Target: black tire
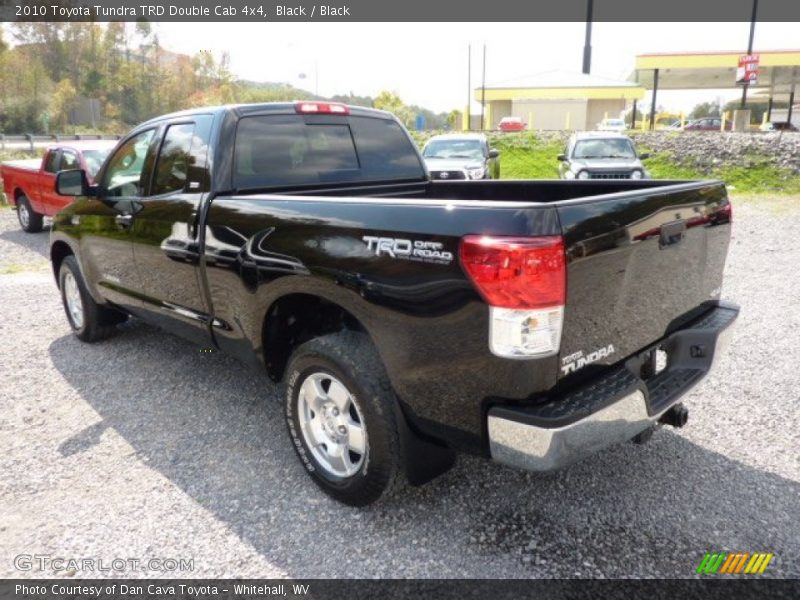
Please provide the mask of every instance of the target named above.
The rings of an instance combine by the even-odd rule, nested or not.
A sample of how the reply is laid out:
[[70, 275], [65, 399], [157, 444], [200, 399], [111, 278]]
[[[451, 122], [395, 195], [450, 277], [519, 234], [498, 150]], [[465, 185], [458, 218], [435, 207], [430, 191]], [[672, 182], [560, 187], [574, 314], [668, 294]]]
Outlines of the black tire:
[[[107, 338], [114, 333], [116, 324], [124, 322], [128, 316], [116, 310], [98, 305], [89, 293], [87, 289], [78, 264], [74, 256], [64, 257], [59, 270], [59, 285], [62, 301], [69, 324], [78, 339], [90, 343], [96, 342]], [[77, 314], [73, 315], [72, 309], [77, 308]], [[70, 295], [77, 292], [77, 297]], [[75, 288], [71, 288], [74, 281]]]
[[21, 194], [17, 199], [17, 212], [18, 220], [22, 229], [26, 232], [31, 233], [36, 233], [41, 231], [43, 227], [43, 216], [33, 211], [29, 200], [25, 194]]
[[[400, 488], [405, 480], [403, 445], [398, 426], [398, 419], [402, 419], [394, 393], [377, 352], [368, 336], [361, 333], [344, 331], [311, 340], [299, 346], [294, 352], [287, 367], [286, 378], [286, 421], [291, 442], [307, 472], [318, 486], [334, 499], [352, 506], [365, 506]], [[348, 476], [338, 476], [318, 460], [317, 456], [327, 451], [327, 445], [317, 446], [317, 455], [312, 451], [305, 431], [301, 425], [301, 413], [305, 409], [300, 400], [301, 388], [305, 382], [327, 374], [342, 383], [357, 409], [360, 424], [364, 427], [365, 452], [356, 472]]]

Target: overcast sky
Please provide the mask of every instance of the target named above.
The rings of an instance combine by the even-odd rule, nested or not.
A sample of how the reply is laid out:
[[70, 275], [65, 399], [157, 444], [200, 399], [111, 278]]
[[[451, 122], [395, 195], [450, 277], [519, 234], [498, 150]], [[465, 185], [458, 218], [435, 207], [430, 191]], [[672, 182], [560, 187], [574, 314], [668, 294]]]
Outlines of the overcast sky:
[[[218, 56], [224, 51], [230, 52], [232, 69], [238, 77], [258, 81], [285, 82], [324, 95], [352, 92], [359, 95], [375, 95], [385, 89], [396, 91], [406, 103], [421, 105], [440, 112], [463, 107], [467, 97], [467, 45], [472, 43], [472, 87], [480, 85], [482, 44], [487, 45], [487, 84], [553, 70], [581, 72], [585, 25], [578, 23], [302, 23], [157, 23], [157, 30], [163, 47], [189, 55], [206, 49]], [[594, 23], [592, 74], [624, 80], [632, 73], [636, 54], [655, 52], [711, 51], [746, 51], [750, 23]], [[800, 23], [757, 23], [754, 51], [800, 49]], [[697, 102], [721, 96], [726, 100], [741, 95], [735, 89], [720, 94], [708, 90], [700, 92], [659, 92], [659, 103], [670, 109], [689, 111]]]
[[[375, 95], [384, 88], [398, 92], [404, 101], [442, 111], [464, 107], [467, 95], [467, 45], [473, 44], [472, 87], [479, 85], [481, 72], [480, 56], [483, 43], [487, 44], [487, 84], [550, 70], [581, 71], [585, 28], [584, 23], [460, 23], [444, 24], [422, 23], [283, 23], [277, 24], [160, 23], [158, 29], [162, 45], [173, 50], [192, 54], [202, 49], [218, 54], [229, 50], [232, 69], [239, 77], [259, 81], [286, 82], [325, 95], [351, 92], [361, 95]], [[627, 78], [633, 70], [635, 56], [640, 53], [719, 50], [746, 51], [750, 23], [594, 23], [592, 73], [611, 78]], [[800, 48], [798, 23], [757, 23], [754, 51]], [[698, 101], [715, 98], [715, 91], [695, 93], [667, 92], [659, 95], [659, 105], [687, 111]], [[727, 99], [741, 94], [734, 90], [722, 95]]]

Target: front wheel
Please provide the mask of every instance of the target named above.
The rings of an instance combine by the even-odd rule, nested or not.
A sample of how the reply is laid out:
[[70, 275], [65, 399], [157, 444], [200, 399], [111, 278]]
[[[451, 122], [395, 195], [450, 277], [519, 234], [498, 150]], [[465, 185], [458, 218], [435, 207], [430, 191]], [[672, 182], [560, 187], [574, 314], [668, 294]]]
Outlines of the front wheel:
[[403, 450], [398, 427], [399, 414], [393, 392], [378, 354], [367, 335], [348, 331], [329, 335], [308, 341], [296, 349], [287, 368], [286, 417], [290, 439], [305, 469], [319, 487], [335, 499], [352, 506], [363, 506], [371, 503], [398, 487], [404, 478]]
[[25, 232], [32, 233], [36, 233], [41, 231], [43, 226], [43, 216], [33, 211], [28, 198], [22, 193], [17, 200], [17, 213], [19, 222], [21, 227]]
[[66, 315], [71, 328], [77, 337], [82, 341], [92, 343], [109, 337], [114, 331], [116, 324], [125, 321], [127, 316], [117, 311], [97, 304], [87, 290], [77, 261], [74, 256], [67, 256], [62, 262], [59, 272], [59, 286]]

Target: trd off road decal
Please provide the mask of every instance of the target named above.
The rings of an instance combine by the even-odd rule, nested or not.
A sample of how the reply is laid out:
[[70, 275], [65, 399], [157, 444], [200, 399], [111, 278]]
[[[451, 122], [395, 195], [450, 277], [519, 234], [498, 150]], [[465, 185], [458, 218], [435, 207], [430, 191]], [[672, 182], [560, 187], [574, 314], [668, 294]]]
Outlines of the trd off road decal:
[[447, 264], [451, 263], [453, 259], [453, 253], [443, 250], [443, 244], [438, 242], [371, 236], [363, 236], [362, 239], [376, 256], [386, 255], [392, 258], [428, 263]]

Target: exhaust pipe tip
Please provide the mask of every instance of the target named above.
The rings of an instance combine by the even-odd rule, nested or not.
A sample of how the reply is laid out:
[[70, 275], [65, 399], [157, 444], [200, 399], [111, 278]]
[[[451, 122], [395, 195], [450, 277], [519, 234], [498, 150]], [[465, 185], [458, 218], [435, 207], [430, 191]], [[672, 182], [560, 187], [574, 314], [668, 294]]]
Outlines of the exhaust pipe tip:
[[680, 428], [684, 427], [688, 421], [689, 411], [682, 403], [678, 403], [663, 414], [659, 420], [659, 422], [673, 427]]

